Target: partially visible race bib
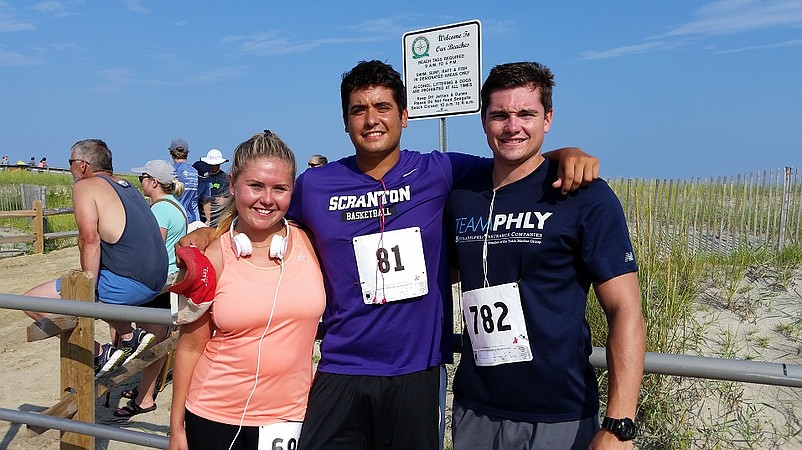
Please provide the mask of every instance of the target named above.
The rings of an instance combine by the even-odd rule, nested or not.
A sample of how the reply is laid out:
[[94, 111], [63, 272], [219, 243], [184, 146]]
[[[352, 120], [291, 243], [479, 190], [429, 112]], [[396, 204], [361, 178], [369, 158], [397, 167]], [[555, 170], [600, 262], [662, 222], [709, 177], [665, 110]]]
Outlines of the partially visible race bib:
[[462, 306], [463, 316], [473, 349], [475, 363], [479, 366], [491, 366], [532, 360], [532, 353], [528, 336], [517, 283], [508, 283], [464, 292]]
[[301, 432], [302, 422], [281, 422], [259, 427], [259, 433], [258, 450], [297, 450], [299, 437]]
[[363, 300], [367, 304], [380, 304], [422, 296], [428, 293], [428, 282], [420, 228], [413, 227], [403, 229], [355, 237], [353, 243]]

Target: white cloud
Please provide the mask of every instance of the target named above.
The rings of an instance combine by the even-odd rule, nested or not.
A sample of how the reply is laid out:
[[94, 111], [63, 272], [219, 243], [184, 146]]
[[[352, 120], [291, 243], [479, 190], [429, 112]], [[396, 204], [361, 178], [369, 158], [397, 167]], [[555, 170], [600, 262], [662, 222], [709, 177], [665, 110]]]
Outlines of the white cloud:
[[153, 54], [149, 54], [145, 56], [149, 58], [163, 63], [170, 64], [176, 63], [178, 60], [178, 54], [170, 52], [162, 52], [164, 53]]
[[103, 81], [100, 85], [93, 89], [95, 92], [106, 93], [117, 93], [128, 87], [133, 86], [136, 82], [133, 72], [129, 69], [121, 68], [111, 68], [100, 71], [98, 74]]
[[581, 59], [590, 60], [604, 59], [644, 53], [666, 46], [662, 42], [656, 41], [641, 44], [626, 46], [600, 51], [585, 51], [581, 53]]
[[427, 21], [436, 20], [443, 22], [455, 21], [453, 18], [425, 16], [412, 14], [400, 14], [395, 16], [366, 20], [356, 24], [340, 27], [338, 31], [347, 33], [346, 37], [329, 37], [306, 39], [297, 39], [289, 32], [285, 30], [273, 30], [243, 35], [229, 36], [222, 39], [221, 43], [225, 45], [237, 45], [242, 52], [266, 55], [278, 55], [311, 51], [319, 47], [392, 40], [397, 40], [400, 35], [417, 28], [403, 24], [418, 22], [424, 17]]
[[31, 8], [32, 10], [42, 14], [44, 14], [56, 17], [64, 17], [79, 14], [69, 10], [76, 5], [83, 5], [85, 1], [81, 0], [57, 1], [59, 0], [46, 0], [35, 4]]
[[793, 27], [797, 28], [802, 27], [802, 1], [798, 0], [765, 1], [761, 0], [721, 0], [706, 5], [698, 9], [695, 13], [696, 19], [675, 28], [664, 34], [664, 36], [703, 35], [727, 35], [753, 31]]
[[73, 42], [64, 42], [62, 43], [52, 43], [52, 47], [57, 50], [62, 51], [74, 50], [75, 51], [83, 51], [86, 49], [77, 43]]
[[487, 20], [481, 22], [482, 26], [482, 32], [485, 34], [490, 34], [505, 37], [513, 37], [518, 35], [518, 29], [514, 20]]
[[[623, 46], [601, 51], [585, 51], [580, 54], [581, 59], [600, 59], [647, 53], [652, 51], [661, 50], [687, 44], [688, 39], [699, 39], [711, 36], [721, 36], [760, 31], [772, 31], [792, 29], [802, 29], [802, 0], [719, 0], [702, 6], [693, 12], [694, 19], [684, 24], [677, 26], [665, 33], [644, 43]], [[724, 53], [775, 48], [782, 46], [795, 46], [794, 41], [784, 43], [748, 46], [718, 53]], [[716, 47], [705, 44], [702, 48], [710, 50]], [[676, 38], [683, 38], [679, 42]]]
[[396, 38], [406, 32], [411, 31], [410, 27], [406, 27], [399, 22], [406, 22], [411, 16], [407, 14], [403, 14], [392, 17], [366, 20], [358, 24], [344, 27], [344, 29], [370, 35], [379, 35], [390, 36]]
[[717, 53], [723, 54], [736, 53], [751, 51], [773, 49], [779, 48], [798, 47], [802, 46], [802, 39], [795, 39], [786, 41], [769, 44], [765, 44], [745, 47], [735, 49], [725, 50], [718, 51]]
[[66, 7], [63, 2], [55, 1], [45, 1], [37, 3], [33, 6], [33, 10], [38, 12], [45, 13], [60, 15], [66, 13]]
[[266, 32], [256, 33], [246, 36], [229, 36], [222, 39], [221, 44], [234, 44], [238, 45], [240, 50], [246, 53], [252, 53], [266, 55], [280, 55], [294, 53], [307, 52], [322, 46], [345, 44], [361, 43], [383, 39], [375, 36], [370, 37], [326, 38], [294, 41], [280, 30]]
[[248, 72], [247, 66], [238, 66], [236, 67], [223, 67], [207, 71], [207, 72], [198, 74], [187, 79], [186, 82], [190, 84], [213, 84], [219, 82], [237, 78], [240, 77]]
[[99, 85], [92, 90], [96, 92], [108, 94], [116, 94], [138, 86], [156, 86], [166, 84], [160, 81], [138, 79], [135, 72], [130, 69], [117, 67], [119, 68], [111, 68], [99, 71], [98, 74], [102, 81]]
[[23, 66], [41, 65], [45, 63], [43, 59], [25, 55], [10, 51], [5, 50], [0, 48], [0, 66], [18, 67]]
[[142, 4], [141, 0], [124, 0], [124, 4], [127, 11], [143, 14], [147, 14], [151, 12], [151, 10]]
[[26, 31], [35, 30], [35, 26], [30, 23], [22, 21], [17, 19], [17, 15], [13, 8], [6, 2], [0, 0], [0, 32], [7, 32]]

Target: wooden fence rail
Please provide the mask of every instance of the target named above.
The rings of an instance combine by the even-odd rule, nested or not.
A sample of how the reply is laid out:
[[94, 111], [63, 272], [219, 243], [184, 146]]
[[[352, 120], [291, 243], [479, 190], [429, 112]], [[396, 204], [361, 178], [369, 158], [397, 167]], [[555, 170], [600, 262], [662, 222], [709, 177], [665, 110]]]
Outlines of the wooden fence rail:
[[[727, 177], [696, 178], [688, 180], [631, 179], [611, 179], [607, 181], [621, 200], [634, 237], [648, 233], [656, 233], [652, 237], [666, 241], [686, 243], [694, 252], [707, 251], [719, 253], [742, 247], [750, 248], [769, 247], [781, 249], [790, 244], [802, 245], [802, 180], [798, 168], [786, 167], [782, 169], [767, 170]], [[0, 243], [34, 242], [34, 252], [43, 253], [45, 240], [77, 236], [77, 230], [54, 233], [46, 232], [46, 216], [73, 213], [73, 208], [42, 209], [41, 203], [29, 210], [15, 211], [0, 211], [0, 218], [29, 217], [33, 219], [33, 234], [0, 238]]]
[[0, 211], [0, 219], [17, 218], [24, 218], [28, 217], [32, 218], [32, 228], [33, 234], [28, 234], [13, 236], [0, 237], [0, 244], [7, 243], [34, 242], [33, 249], [34, 253], [44, 253], [44, 245], [45, 241], [55, 239], [74, 237], [78, 236], [78, 230], [58, 232], [46, 232], [46, 217], [62, 214], [74, 214], [74, 208], [65, 208], [43, 209], [41, 200], [34, 200], [32, 210]]
[[782, 249], [791, 244], [799, 245], [802, 238], [802, 182], [798, 168], [786, 168], [734, 176], [684, 180], [613, 179], [608, 182], [620, 199], [634, 237], [648, 233], [652, 239], [685, 243], [694, 251], [726, 252], [741, 247], [749, 248], [768, 247]]

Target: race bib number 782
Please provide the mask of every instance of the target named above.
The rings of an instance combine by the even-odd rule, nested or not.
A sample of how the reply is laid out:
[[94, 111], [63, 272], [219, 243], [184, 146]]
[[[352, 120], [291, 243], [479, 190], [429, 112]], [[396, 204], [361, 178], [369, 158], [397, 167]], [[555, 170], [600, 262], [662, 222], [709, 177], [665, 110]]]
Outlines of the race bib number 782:
[[478, 366], [490, 366], [532, 360], [532, 354], [517, 283], [509, 283], [500, 285], [472, 290], [463, 293], [462, 309], [466, 328], [471, 341], [475, 361]]

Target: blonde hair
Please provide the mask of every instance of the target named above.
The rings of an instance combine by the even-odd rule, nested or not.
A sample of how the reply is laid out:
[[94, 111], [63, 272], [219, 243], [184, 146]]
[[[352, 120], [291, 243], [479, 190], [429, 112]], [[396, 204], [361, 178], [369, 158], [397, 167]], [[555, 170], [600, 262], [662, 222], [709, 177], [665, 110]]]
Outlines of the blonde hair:
[[[296, 161], [293, 152], [280, 138], [269, 130], [266, 130], [262, 133], [256, 134], [246, 141], [239, 144], [233, 152], [232, 163], [230, 170], [233, 185], [247, 164], [256, 159], [263, 158], [274, 158], [287, 163], [290, 167], [293, 183], [296, 175]], [[235, 202], [230, 201], [223, 212], [217, 226], [216, 236], [220, 236], [227, 231], [233, 221], [238, 215]]]
[[175, 196], [177, 198], [181, 196], [184, 190], [184, 183], [180, 181], [175, 177], [171, 182], [167, 183], [157, 180], [161, 189], [167, 194]]

